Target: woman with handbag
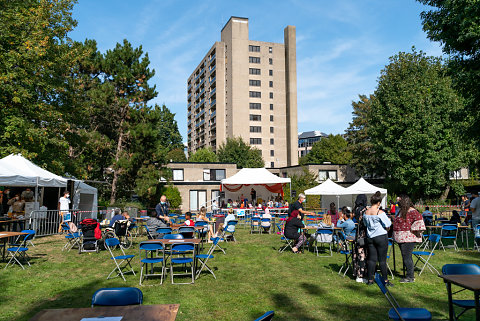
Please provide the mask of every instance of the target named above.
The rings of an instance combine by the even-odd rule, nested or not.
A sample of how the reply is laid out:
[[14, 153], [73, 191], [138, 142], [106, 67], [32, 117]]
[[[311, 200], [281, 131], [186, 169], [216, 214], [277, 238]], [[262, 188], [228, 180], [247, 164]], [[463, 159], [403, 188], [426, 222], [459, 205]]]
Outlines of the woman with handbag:
[[414, 282], [414, 265], [412, 255], [413, 250], [417, 242], [422, 242], [421, 232], [426, 230], [426, 228], [422, 216], [414, 207], [413, 203], [409, 197], [405, 195], [403, 195], [400, 200], [399, 204], [400, 208], [399, 214], [394, 218], [393, 225], [393, 238], [398, 244], [401, 251], [403, 262], [407, 270], [407, 274], [404, 278], [400, 280], [400, 283], [410, 283]]
[[386, 286], [392, 286], [387, 277], [387, 265], [386, 263], [388, 247], [388, 239], [387, 230], [392, 224], [384, 211], [380, 209], [382, 198], [381, 194], [378, 190], [371, 198], [371, 207], [367, 209], [363, 217], [363, 219], [367, 228], [367, 243], [368, 251], [367, 264], [368, 280], [367, 285], [370, 285], [374, 283], [374, 277], [377, 260], [379, 264], [381, 273]]

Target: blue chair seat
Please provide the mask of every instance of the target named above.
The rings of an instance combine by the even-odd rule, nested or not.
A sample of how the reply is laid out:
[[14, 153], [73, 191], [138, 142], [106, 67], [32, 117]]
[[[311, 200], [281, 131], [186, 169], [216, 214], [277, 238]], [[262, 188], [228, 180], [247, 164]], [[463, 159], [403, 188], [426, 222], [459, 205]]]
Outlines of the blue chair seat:
[[347, 250], [340, 250], [340, 253], [346, 255], [352, 254], [351, 253], [351, 251], [349, 250], [345, 251]]
[[[428, 310], [421, 308], [397, 308], [398, 311], [404, 320], [431, 320], [432, 316], [430, 312]], [[397, 314], [393, 308], [392, 307], [389, 311], [389, 318], [393, 319], [394, 320], [400, 320], [400, 319]]]
[[199, 254], [195, 256], [198, 258], [204, 259], [208, 259], [206, 258], [210, 259], [215, 257], [213, 255], [203, 254]]
[[475, 308], [475, 301], [473, 300], [452, 300], [452, 303], [460, 307], [465, 308]]
[[427, 256], [431, 254], [432, 256], [436, 254], [434, 253], [423, 251], [413, 251], [412, 254], [417, 255], [427, 255]]
[[442, 236], [443, 239], [456, 239], [456, 237], [454, 236]]
[[132, 258], [136, 255], [121, 255], [119, 256], [111, 257], [111, 259], [123, 260]]
[[191, 258], [172, 258], [171, 261], [172, 263], [181, 264], [192, 263], [193, 261], [193, 259]]
[[161, 263], [163, 260], [163, 258], [144, 258], [146, 259], [142, 259], [141, 262], [146, 264], [150, 264]]
[[13, 247], [6, 249], [11, 252], [24, 252], [28, 250], [28, 248], [24, 247]]

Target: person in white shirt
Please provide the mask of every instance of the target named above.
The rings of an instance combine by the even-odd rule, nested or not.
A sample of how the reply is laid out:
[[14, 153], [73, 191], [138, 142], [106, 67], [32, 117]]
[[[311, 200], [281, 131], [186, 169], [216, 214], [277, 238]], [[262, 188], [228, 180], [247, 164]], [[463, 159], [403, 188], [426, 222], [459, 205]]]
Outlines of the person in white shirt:
[[60, 234], [62, 230], [62, 223], [66, 221], [71, 221], [71, 218], [66, 220], [65, 221], [65, 216], [69, 211], [70, 204], [71, 202], [69, 197], [70, 195], [69, 191], [64, 191], [62, 198], [61, 196], [58, 203], [58, 207], [60, 218], [60, 222], [58, 230]]

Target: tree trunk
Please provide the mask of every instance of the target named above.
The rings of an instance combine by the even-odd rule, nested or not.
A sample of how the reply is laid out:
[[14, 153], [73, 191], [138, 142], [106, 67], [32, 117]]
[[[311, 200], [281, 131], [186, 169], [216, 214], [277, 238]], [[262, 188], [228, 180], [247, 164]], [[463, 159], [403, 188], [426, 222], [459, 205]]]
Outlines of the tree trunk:
[[441, 201], [443, 201], [447, 199], [450, 189], [450, 185], [447, 185], [445, 188], [445, 189], [440, 198]]
[[120, 157], [121, 153], [123, 150], [123, 142], [124, 134], [123, 130], [124, 118], [122, 118], [122, 119], [119, 126], [119, 136], [117, 144], [116, 152], [115, 157], [115, 166], [113, 176], [112, 187], [110, 201], [110, 205], [112, 205], [116, 202], [117, 190], [117, 186], [119, 174], [120, 169], [116, 166]]

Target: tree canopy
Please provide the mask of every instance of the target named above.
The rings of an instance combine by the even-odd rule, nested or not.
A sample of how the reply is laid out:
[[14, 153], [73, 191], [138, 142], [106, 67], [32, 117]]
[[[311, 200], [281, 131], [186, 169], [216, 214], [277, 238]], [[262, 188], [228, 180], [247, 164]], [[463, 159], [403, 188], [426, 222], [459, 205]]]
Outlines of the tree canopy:
[[218, 158], [220, 162], [231, 163], [236, 163], [239, 168], [257, 168], [264, 167], [264, 161], [261, 154], [261, 151], [245, 143], [241, 137], [237, 137], [233, 138], [227, 138], [226, 142], [222, 143], [219, 148], [217, 152]]
[[351, 152], [347, 148], [347, 142], [341, 135], [337, 134], [338, 135], [330, 135], [321, 139], [313, 144], [312, 149], [309, 153], [300, 160], [300, 164], [310, 164], [317, 163], [330, 162], [336, 164], [348, 164], [351, 159]]
[[217, 162], [219, 161], [217, 156], [210, 147], [204, 147], [206, 148], [201, 148], [199, 149], [189, 157], [189, 162], [195, 162], [212, 163]]
[[[461, 143], [461, 130], [465, 124], [465, 119], [462, 115], [464, 106], [462, 100], [452, 87], [452, 80], [446, 75], [446, 71], [439, 58], [429, 57], [414, 49], [409, 53], [402, 52], [390, 58], [390, 63], [382, 70], [370, 109], [366, 116], [365, 126], [369, 136], [373, 154], [379, 161], [371, 171], [386, 177], [386, 183], [396, 191], [403, 191], [415, 196], [436, 196], [449, 189], [450, 183], [449, 176], [451, 171], [457, 170], [466, 164], [466, 149]], [[366, 162], [365, 167], [371, 166]]]

